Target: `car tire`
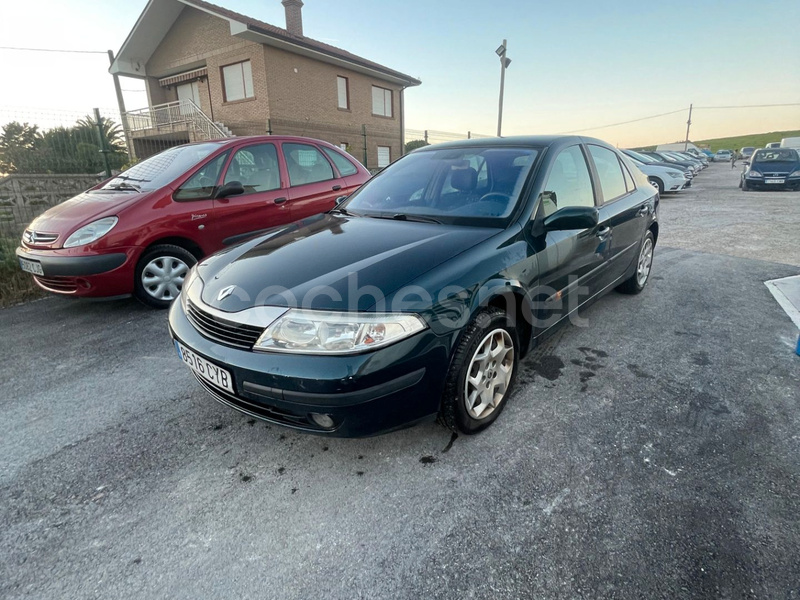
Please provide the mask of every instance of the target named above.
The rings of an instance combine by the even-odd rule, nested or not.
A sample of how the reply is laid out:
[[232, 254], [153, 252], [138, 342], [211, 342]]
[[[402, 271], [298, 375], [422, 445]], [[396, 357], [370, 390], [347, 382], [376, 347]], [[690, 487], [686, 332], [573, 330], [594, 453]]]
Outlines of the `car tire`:
[[747, 179], [742, 179], [741, 181], [740, 188], [745, 192], [751, 191], [752, 187], [751, 189], [749, 185], [746, 180]]
[[655, 245], [655, 240], [652, 231], [648, 230], [643, 238], [637, 258], [637, 268], [633, 275], [617, 287], [617, 290], [626, 294], [637, 294], [642, 292], [646, 286], [649, 279], [652, 268], [653, 253]]
[[[466, 434], [475, 434], [485, 429], [495, 421], [505, 406], [516, 382], [520, 347], [517, 330], [506, 312], [498, 308], [490, 307], [480, 311], [466, 327], [462, 333], [452, 357], [440, 408], [439, 422], [454, 431]], [[483, 384], [488, 379], [492, 386]]]
[[663, 182], [659, 178], [652, 176], [654, 177], [648, 177], [648, 179], [652, 185], [658, 189], [659, 196], [663, 195], [665, 190]]
[[138, 300], [148, 306], [161, 309], [168, 308], [174, 299], [178, 297], [182, 286], [183, 280], [191, 267], [197, 262], [197, 258], [189, 251], [179, 246], [168, 244], [154, 246], [146, 251], [139, 260], [135, 269], [134, 294]]

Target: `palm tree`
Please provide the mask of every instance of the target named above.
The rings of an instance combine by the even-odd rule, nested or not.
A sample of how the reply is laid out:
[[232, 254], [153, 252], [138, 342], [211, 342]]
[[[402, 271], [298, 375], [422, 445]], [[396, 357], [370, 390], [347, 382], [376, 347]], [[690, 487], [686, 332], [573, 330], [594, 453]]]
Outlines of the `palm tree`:
[[[105, 143], [107, 149], [113, 152], [127, 152], [124, 136], [124, 132], [121, 126], [112, 120], [101, 116], [99, 120]], [[92, 137], [87, 138], [87, 140], [96, 140], [97, 130], [97, 123], [93, 116], [88, 115], [76, 122], [76, 129], [84, 135], [91, 133]]]

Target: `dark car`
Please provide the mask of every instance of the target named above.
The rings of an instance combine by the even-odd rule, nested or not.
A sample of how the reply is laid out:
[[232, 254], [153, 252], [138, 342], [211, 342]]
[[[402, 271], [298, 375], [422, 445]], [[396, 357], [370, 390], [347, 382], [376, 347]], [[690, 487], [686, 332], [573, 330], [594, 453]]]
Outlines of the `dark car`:
[[179, 293], [187, 271], [201, 257], [270, 228], [280, 226], [333, 208], [337, 197], [355, 190], [371, 176], [367, 170], [350, 156], [327, 142], [299, 137], [277, 136], [252, 136], [209, 141], [173, 147], [147, 159], [103, 183], [46, 211], [29, 225], [16, 252], [21, 269], [32, 274], [36, 283], [48, 292], [76, 297], [114, 297], [132, 294], [153, 307], [167, 308]]
[[762, 190], [800, 190], [800, 156], [797, 150], [786, 148], [774, 148], [772, 149], [762, 149], [755, 152], [740, 179], [740, 188], [746, 192], [753, 189]]
[[363, 436], [388, 431], [438, 416], [449, 427], [468, 434], [479, 431], [497, 419], [513, 389], [521, 357], [558, 324], [576, 318], [580, 309], [614, 287], [628, 293], [640, 293], [648, 282], [658, 230], [657, 216], [659, 196], [646, 177], [612, 146], [595, 139], [571, 136], [484, 139], [450, 143], [417, 150], [393, 163], [333, 211], [304, 220], [205, 259], [190, 272], [179, 301], [170, 308], [169, 326], [178, 354], [213, 398], [246, 414], [300, 430], [334, 436]]

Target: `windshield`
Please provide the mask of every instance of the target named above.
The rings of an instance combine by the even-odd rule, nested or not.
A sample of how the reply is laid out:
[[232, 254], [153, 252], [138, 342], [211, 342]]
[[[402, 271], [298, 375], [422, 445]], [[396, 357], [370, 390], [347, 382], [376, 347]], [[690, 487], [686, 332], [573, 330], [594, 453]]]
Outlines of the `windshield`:
[[758, 151], [754, 154], [752, 162], [755, 163], [780, 162], [794, 162], [800, 160], [796, 151], [791, 149], [763, 149]]
[[411, 154], [389, 167], [360, 189], [343, 207], [347, 213], [403, 220], [428, 220], [452, 224], [479, 225], [495, 225], [512, 214], [527, 176], [539, 154], [539, 149], [503, 147], [485, 148], [469, 147], [424, 151]]
[[158, 189], [171, 182], [204, 159], [220, 147], [219, 143], [211, 142], [173, 147], [144, 160], [106, 182], [101, 189], [106, 190], [121, 190], [152, 191]]

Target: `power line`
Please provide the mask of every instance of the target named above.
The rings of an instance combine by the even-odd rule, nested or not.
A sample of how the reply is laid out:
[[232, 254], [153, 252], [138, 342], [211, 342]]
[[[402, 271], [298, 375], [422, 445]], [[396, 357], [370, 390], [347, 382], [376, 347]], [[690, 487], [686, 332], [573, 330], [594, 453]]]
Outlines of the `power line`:
[[28, 51], [39, 52], [66, 53], [96, 54], [107, 54], [107, 51], [76, 50], [60, 49], [36, 48], [16, 47], [0, 46], [0, 50]]
[[[661, 117], [685, 112], [687, 108], [682, 108], [677, 110], [659, 114], [639, 118], [627, 121], [593, 127], [586, 127], [575, 130], [560, 132], [558, 134], [567, 134], [613, 127], [642, 121]], [[800, 106], [800, 103], [784, 103], [780, 104], [739, 105], [723, 106], [714, 106], [694, 107], [694, 110], [736, 109], [751, 108], [784, 107], [795, 106]]]
[[683, 108], [678, 110], [673, 111], [650, 116], [643, 117], [627, 121], [593, 127], [585, 127], [580, 129], [562, 132], [558, 134], [564, 134], [575, 133], [583, 131], [607, 128], [651, 119], [683, 112], [687, 109]]

